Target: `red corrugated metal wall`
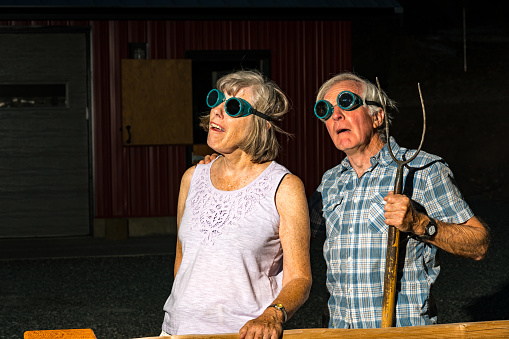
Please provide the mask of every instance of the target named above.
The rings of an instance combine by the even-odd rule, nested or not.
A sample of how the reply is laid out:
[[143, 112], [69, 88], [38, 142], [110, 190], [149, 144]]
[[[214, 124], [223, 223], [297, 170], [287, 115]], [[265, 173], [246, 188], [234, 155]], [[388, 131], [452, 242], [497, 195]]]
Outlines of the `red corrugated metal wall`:
[[186, 146], [144, 146], [122, 147], [121, 120], [121, 87], [120, 60], [128, 57], [128, 43], [133, 42], [147, 42], [151, 59], [182, 59], [188, 50], [271, 50], [271, 77], [291, 99], [294, 108], [282, 123], [282, 128], [294, 134], [295, 138], [288, 141], [282, 140], [283, 151], [278, 161], [303, 179], [308, 195], [317, 187], [324, 171], [339, 163], [344, 155], [335, 149], [324, 126], [313, 115], [314, 98], [320, 85], [333, 74], [351, 69], [351, 42], [350, 23], [337, 21], [0, 21], [0, 26], [91, 26], [92, 100], [94, 151], [94, 192], [95, 216], [99, 218], [114, 217], [175, 216], [180, 178], [186, 168]]

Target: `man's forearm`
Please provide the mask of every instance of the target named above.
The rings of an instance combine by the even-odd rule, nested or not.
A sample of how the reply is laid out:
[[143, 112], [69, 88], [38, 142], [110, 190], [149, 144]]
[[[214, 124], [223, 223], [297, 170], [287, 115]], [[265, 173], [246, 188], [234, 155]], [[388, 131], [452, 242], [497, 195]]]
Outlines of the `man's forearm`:
[[470, 258], [476, 260], [480, 260], [485, 257], [489, 244], [489, 232], [487, 226], [474, 216], [466, 222], [461, 224], [448, 223], [437, 220], [437, 233], [433, 238], [426, 241], [450, 253], [463, 257]]

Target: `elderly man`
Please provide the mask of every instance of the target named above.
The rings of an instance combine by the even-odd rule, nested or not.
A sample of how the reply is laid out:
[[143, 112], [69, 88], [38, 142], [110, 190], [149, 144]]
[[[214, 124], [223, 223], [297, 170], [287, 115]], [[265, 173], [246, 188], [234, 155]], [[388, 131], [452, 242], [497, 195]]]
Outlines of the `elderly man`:
[[336, 148], [346, 153], [346, 158], [337, 166], [327, 171], [323, 176], [320, 186], [310, 199], [310, 207], [312, 231], [315, 236], [326, 235], [323, 253], [327, 263], [327, 285], [330, 295], [328, 306], [330, 315], [329, 328], [372, 328], [381, 327], [383, 291], [388, 225], [393, 225], [401, 231], [395, 322], [396, 326], [435, 324], [437, 320], [431, 289], [440, 271], [437, 255], [438, 248], [460, 256], [480, 260], [485, 256], [488, 246], [489, 233], [484, 225], [473, 213], [463, 198], [446, 163], [439, 157], [422, 152], [404, 168], [404, 194], [392, 194], [397, 166], [388, 152], [388, 141], [397, 159], [409, 159], [415, 151], [399, 147], [394, 139], [386, 140], [384, 114], [396, 109], [395, 104], [384, 92], [380, 93], [388, 112], [383, 111], [378, 88], [374, 84], [352, 73], [341, 73], [324, 83], [318, 93], [315, 114], [323, 121]]

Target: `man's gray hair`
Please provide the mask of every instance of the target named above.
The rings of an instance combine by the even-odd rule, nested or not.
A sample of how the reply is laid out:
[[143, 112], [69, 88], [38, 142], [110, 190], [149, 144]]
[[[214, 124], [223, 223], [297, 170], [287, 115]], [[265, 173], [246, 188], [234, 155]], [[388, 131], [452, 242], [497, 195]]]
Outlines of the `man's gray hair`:
[[[377, 86], [368, 80], [351, 72], [341, 72], [324, 83], [320, 88], [317, 95], [316, 101], [323, 100], [329, 90], [336, 84], [345, 81], [352, 81], [360, 83], [363, 87], [364, 93], [359, 93], [364, 103], [367, 101], [373, 101], [378, 103], [382, 106], [380, 95], [386, 107], [385, 115], [387, 116], [387, 121], [390, 127], [393, 117], [393, 115], [397, 110], [396, 102], [388, 97], [388, 96], [382, 89], [380, 92]], [[387, 138], [385, 128], [385, 118], [383, 122], [376, 130], [377, 132], [383, 142], [387, 142]], [[369, 112], [371, 116], [376, 116], [377, 114], [383, 108], [373, 105], [368, 105]]]

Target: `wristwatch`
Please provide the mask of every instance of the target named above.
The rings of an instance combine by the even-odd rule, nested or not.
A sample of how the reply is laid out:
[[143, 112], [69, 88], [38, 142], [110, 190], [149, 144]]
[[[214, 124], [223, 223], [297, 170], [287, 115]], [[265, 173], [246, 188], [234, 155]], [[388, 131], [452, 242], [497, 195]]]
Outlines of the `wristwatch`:
[[288, 317], [287, 312], [283, 305], [281, 303], [277, 303], [275, 304], [271, 304], [266, 308], [273, 307], [277, 309], [282, 311], [284, 319], [283, 318], [283, 323], [285, 323], [286, 322]]
[[437, 231], [437, 224], [435, 220], [433, 218], [429, 217], [429, 222], [425, 228], [425, 232], [424, 235], [421, 235], [420, 238], [425, 240], [429, 240], [433, 238], [435, 235]]

